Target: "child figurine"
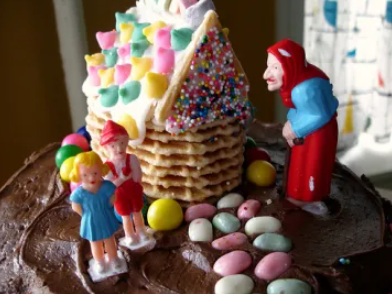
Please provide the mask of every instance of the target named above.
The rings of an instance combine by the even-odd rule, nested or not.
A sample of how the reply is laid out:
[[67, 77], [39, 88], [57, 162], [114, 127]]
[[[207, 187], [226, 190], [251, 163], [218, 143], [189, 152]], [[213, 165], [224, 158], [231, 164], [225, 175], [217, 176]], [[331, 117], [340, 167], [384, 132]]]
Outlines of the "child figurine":
[[280, 94], [284, 104], [289, 110], [283, 130], [283, 135], [291, 149], [290, 165], [286, 167], [288, 174], [286, 196], [289, 201], [307, 211], [316, 215], [326, 216], [329, 212], [323, 200], [330, 195], [331, 175], [334, 167], [338, 136], [337, 114], [338, 100], [333, 96], [332, 87], [326, 74], [315, 66], [307, 62], [304, 49], [298, 44], [290, 40], [286, 39], [277, 43], [268, 49], [267, 68], [263, 77], [267, 82], [269, 91], [280, 90]]
[[[140, 183], [142, 174], [139, 162], [136, 156], [128, 154], [126, 152], [129, 136], [125, 128], [110, 120], [106, 122], [102, 133], [100, 143], [105, 149], [109, 158], [106, 163], [111, 170], [105, 178], [117, 185], [115, 207], [116, 211], [122, 218], [125, 234], [124, 245], [131, 249], [135, 249], [145, 246], [154, 239], [147, 233], [143, 216], [141, 211], [143, 206], [143, 189]], [[131, 217], [131, 213], [133, 217], [133, 223]]]
[[[90, 274], [95, 282], [103, 279], [102, 278], [127, 271], [126, 263], [121, 254], [117, 252], [117, 248], [114, 234], [117, 230], [119, 226], [113, 210], [114, 195], [116, 187], [111, 182], [103, 180], [103, 176], [108, 172], [108, 167], [103, 164], [101, 159], [94, 151], [78, 154], [75, 159], [73, 169], [70, 176], [72, 181], [83, 183], [71, 193], [70, 199], [72, 203], [72, 209], [82, 217], [80, 232], [81, 237], [90, 241], [91, 249], [94, 260], [89, 270]], [[109, 263], [107, 268], [105, 257], [104, 249], [106, 249]]]

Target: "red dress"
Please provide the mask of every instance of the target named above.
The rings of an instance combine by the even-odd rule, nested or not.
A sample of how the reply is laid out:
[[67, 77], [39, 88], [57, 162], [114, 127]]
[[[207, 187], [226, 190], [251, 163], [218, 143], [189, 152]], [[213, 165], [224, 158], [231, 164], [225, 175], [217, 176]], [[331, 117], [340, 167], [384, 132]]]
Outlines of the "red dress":
[[[128, 216], [132, 213], [141, 211], [143, 204], [143, 189], [141, 184], [134, 181], [131, 176], [130, 178], [124, 181], [121, 185], [117, 187], [115, 194], [116, 194], [116, 200], [114, 204], [116, 210], [119, 215], [124, 216]], [[125, 176], [129, 176], [132, 172], [130, 162], [130, 156], [131, 155], [127, 154], [126, 159], [126, 165], [122, 172]], [[109, 167], [115, 179], [119, 176], [113, 163], [109, 161], [105, 162]]]

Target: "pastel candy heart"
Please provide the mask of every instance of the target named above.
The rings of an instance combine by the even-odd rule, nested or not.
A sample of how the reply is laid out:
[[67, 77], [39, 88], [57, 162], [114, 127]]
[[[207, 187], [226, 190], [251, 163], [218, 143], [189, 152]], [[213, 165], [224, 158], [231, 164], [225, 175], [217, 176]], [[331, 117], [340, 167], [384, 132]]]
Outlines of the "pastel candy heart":
[[163, 74], [167, 74], [171, 72], [172, 72], [173, 69], [175, 64], [175, 53], [174, 51], [170, 49], [158, 48], [157, 53], [156, 51], [156, 56], [154, 59], [154, 69], [158, 72]]
[[140, 57], [142, 57], [150, 45], [150, 43], [146, 40], [140, 40], [142, 41], [132, 42], [131, 47], [131, 56]]
[[105, 59], [105, 63], [107, 67], [113, 67], [117, 62], [118, 57], [117, 52], [117, 48], [115, 47], [112, 48], [107, 50], [102, 50], [103, 55], [104, 53]]
[[274, 233], [281, 229], [281, 222], [277, 219], [273, 217], [265, 216], [261, 217], [255, 217], [246, 222], [245, 229], [246, 234], [250, 236], [254, 235], [258, 235], [264, 233]]
[[100, 86], [101, 82], [101, 80], [98, 72], [102, 69], [105, 69], [105, 66], [101, 65], [97, 66], [89, 66], [88, 68], [88, 72], [90, 81], [93, 86]]
[[99, 45], [101, 48], [102, 49], [109, 49], [113, 47], [116, 40], [117, 34], [117, 32], [113, 31], [109, 31], [111, 32], [97, 32], [96, 35], [97, 40]]
[[134, 80], [141, 80], [150, 69], [151, 69], [153, 62], [151, 58], [145, 58], [131, 57], [132, 70], [131, 74], [131, 78]]
[[98, 73], [100, 77], [101, 81], [101, 86], [103, 87], [107, 87], [112, 84], [114, 80], [114, 76], [115, 68], [109, 68], [107, 69], [102, 69], [98, 70]]
[[148, 72], [146, 75], [145, 93], [149, 98], [153, 98], [158, 99], [162, 98], [168, 87], [168, 84], [167, 77], [164, 75], [151, 72]]
[[176, 29], [171, 30], [171, 41], [172, 49], [178, 51], [186, 49], [192, 39], [193, 30], [186, 28], [181, 28], [183, 29], [175, 30]]
[[198, 218], [207, 218], [205, 219], [211, 218], [214, 216], [217, 210], [215, 206], [211, 205], [212, 204], [202, 203], [204, 204], [200, 204], [194, 205], [188, 208], [185, 213], [185, 220], [186, 222], [190, 222]]
[[116, 85], [120, 85], [124, 83], [126, 81], [130, 74], [132, 66], [130, 65], [132, 64], [125, 64], [121, 65], [116, 65], [115, 68], [114, 80]]
[[123, 114], [119, 120], [118, 119], [117, 123], [125, 128], [128, 133], [130, 139], [133, 140], [137, 139], [139, 137], [139, 133], [135, 119], [130, 115], [126, 114]]
[[139, 97], [141, 90], [141, 83], [137, 81], [131, 81], [127, 83], [120, 89], [119, 94], [123, 103], [126, 105], [131, 102], [135, 100]]
[[112, 85], [114, 86], [112, 86], [108, 88], [101, 88], [98, 92], [101, 96], [101, 105], [104, 107], [111, 107], [117, 104], [118, 100], [118, 86]]
[[171, 28], [169, 27], [158, 29], [155, 35], [155, 40], [154, 44], [159, 47], [166, 49], [170, 49], [171, 47]]
[[235, 233], [230, 234], [215, 240], [212, 243], [212, 247], [218, 250], [232, 250], [240, 247], [244, 245], [247, 241], [247, 236], [244, 234], [239, 232], [235, 232]]
[[134, 30], [134, 25], [131, 23], [123, 23], [121, 24], [120, 25], [120, 40], [121, 44], [125, 44], [129, 42], [131, 40], [132, 34]]
[[128, 43], [118, 48], [117, 51], [118, 56], [120, 56], [120, 58], [124, 59], [130, 55], [130, 44]]
[[120, 31], [120, 24], [125, 23], [135, 22], [136, 20], [136, 15], [132, 14], [116, 12], [115, 14], [116, 22], [116, 30], [119, 31]]
[[200, 218], [193, 220], [190, 224], [188, 232], [190, 240], [194, 242], [211, 242], [213, 239], [213, 231], [212, 226], [209, 220], [204, 218]]
[[91, 66], [95, 66], [102, 65], [105, 59], [105, 56], [101, 53], [95, 53], [97, 54], [89, 55], [85, 55], [85, 59], [88, 65]]
[[254, 286], [254, 282], [253, 281], [249, 276], [241, 274], [236, 274], [238, 275], [232, 275], [224, 277], [221, 279], [215, 284], [214, 291], [215, 294], [250, 294], [253, 290]]
[[281, 252], [275, 252], [267, 255], [258, 263], [256, 267], [254, 272], [256, 276], [260, 279], [268, 281], [276, 279], [278, 277], [289, 269], [292, 263], [291, 258], [287, 253]]
[[146, 37], [148, 41], [152, 44], [154, 44], [155, 36], [156, 31], [167, 26], [163, 21], [157, 21], [155, 22], [149, 26], [144, 28], [143, 31], [143, 33]]
[[311, 294], [312, 292], [312, 288], [306, 283], [300, 280], [296, 279], [279, 279], [270, 283], [267, 288], [267, 294], [279, 294], [283, 293], [288, 294]]
[[252, 218], [256, 216], [256, 214], [260, 211], [261, 205], [261, 204], [259, 201], [251, 199], [250, 199], [242, 203], [237, 212], [237, 217], [242, 220], [247, 220]]
[[132, 35], [132, 42], [136, 42], [142, 40], [146, 40], [146, 36], [143, 33], [144, 28], [150, 26], [150, 23], [134, 23], [134, 31]]
[[252, 258], [247, 252], [238, 250], [239, 251], [234, 251], [226, 254], [220, 257], [215, 263], [213, 267], [214, 271], [218, 274], [222, 276], [227, 276], [241, 273], [242, 272], [249, 268], [252, 263]]
[[236, 193], [229, 193], [223, 197], [218, 201], [217, 206], [218, 209], [227, 208], [235, 208], [241, 205], [244, 201], [244, 199], [240, 194]]

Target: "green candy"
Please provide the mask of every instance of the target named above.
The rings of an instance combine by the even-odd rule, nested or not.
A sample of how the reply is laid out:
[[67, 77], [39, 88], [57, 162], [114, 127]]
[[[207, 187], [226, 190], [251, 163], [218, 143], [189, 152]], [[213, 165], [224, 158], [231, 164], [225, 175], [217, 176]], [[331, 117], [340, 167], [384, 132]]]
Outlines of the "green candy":
[[102, 50], [103, 55], [104, 53], [105, 59], [105, 63], [107, 67], [114, 67], [116, 64], [118, 57], [117, 52], [117, 48], [115, 47], [107, 50]]
[[312, 290], [310, 286], [306, 283], [300, 280], [294, 279], [279, 279], [270, 283], [267, 288], [267, 294], [279, 294], [283, 293], [288, 294], [311, 294]]
[[173, 29], [171, 32], [171, 39], [172, 49], [178, 51], [186, 49], [192, 39], [193, 30], [187, 28], [183, 28], [178, 30]]
[[132, 14], [116, 12], [115, 14], [116, 22], [116, 30], [119, 31], [120, 31], [120, 24], [125, 23], [135, 22], [136, 20], [136, 15]]
[[149, 204], [145, 195], [143, 198], [143, 206], [141, 211], [144, 218], [145, 222], [147, 222], [147, 214], [149, 206]]
[[246, 137], [245, 149], [251, 149], [249, 148], [257, 147], [257, 145], [254, 139], [250, 137]]
[[78, 154], [83, 152], [83, 151], [79, 146], [73, 145], [64, 145], [58, 150], [55, 157], [55, 161], [58, 168], [60, 168], [63, 162], [67, 159]]
[[227, 234], [232, 233], [238, 230], [241, 226], [239, 219], [229, 213], [224, 212], [217, 214], [213, 219], [213, 226], [219, 230]]
[[253, 246], [259, 249], [264, 251], [277, 252], [288, 252], [292, 249], [292, 244], [291, 240], [279, 234], [273, 233], [264, 233], [256, 238], [253, 243]]
[[119, 93], [119, 87], [114, 85], [113, 86], [106, 88], [101, 88], [98, 92], [101, 96], [101, 105], [104, 107], [111, 107], [117, 104], [118, 100]]
[[144, 40], [146, 40], [146, 36], [143, 33], [143, 29], [149, 26], [151, 24], [149, 23], [134, 23], [134, 30], [132, 36], [132, 42], [136, 42]]
[[141, 90], [141, 83], [138, 81], [131, 81], [127, 83], [119, 90], [119, 94], [124, 105], [125, 104], [126, 105], [138, 98], [140, 94]]
[[131, 56], [137, 57], [139, 58], [143, 56], [144, 54], [144, 53], [150, 45], [150, 43], [146, 40], [140, 40], [142, 41], [132, 42], [131, 45]]

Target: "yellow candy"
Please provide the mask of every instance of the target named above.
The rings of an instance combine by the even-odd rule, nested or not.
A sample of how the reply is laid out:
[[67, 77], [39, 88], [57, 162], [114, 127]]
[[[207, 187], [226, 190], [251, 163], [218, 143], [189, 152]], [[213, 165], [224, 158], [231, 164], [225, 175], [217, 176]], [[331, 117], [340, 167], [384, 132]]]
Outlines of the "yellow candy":
[[107, 69], [102, 69], [98, 71], [99, 77], [100, 75], [101, 82], [101, 86], [103, 87], [107, 87], [112, 84], [114, 80], [114, 76], [115, 68], [109, 68]]
[[132, 80], [141, 80], [150, 69], [151, 69], [153, 62], [151, 58], [144, 57], [140, 58], [136, 57], [131, 57], [131, 61], [132, 67], [131, 76]]
[[75, 157], [76, 156], [71, 156], [73, 157], [70, 157], [63, 162], [60, 168], [60, 177], [63, 181], [68, 182], [70, 182], [70, 174], [73, 168]]
[[172, 230], [178, 228], [181, 224], [183, 220], [183, 212], [181, 206], [175, 200], [171, 199], [160, 199], [153, 202], [150, 206], [148, 210], [147, 217], [148, 223], [151, 228], [158, 231], [165, 231]]
[[131, 23], [124, 23], [120, 24], [120, 40], [121, 44], [125, 44], [129, 42], [132, 36], [134, 29], [134, 25]]
[[118, 119], [117, 123], [125, 128], [128, 133], [130, 139], [133, 140], [138, 139], [139, 137], [139, 133], [138, 128], [136, 122], [133, 117], [127, 114], [123, 114], [119, 120]]
[[105, 57], [102, 53], [95, 53], [97, 54], [89, 55], [85, 55], [85, 59], [88, 65], [91, 66], [96, 66], [100, 65], [104, 63]]
[[230, 32], [231, 31], [227, 28], [223, 28], [222, 30], [226, 37], [228, 37]]
[[149, 72], [146, 75], [145, 93], [149, 98], [153, 98], [158, 99], [162, 98], [168, 87], [167, 77], [165, 75]]
[[143, 33], [146, 37], [148, 41], [152, 44], [154, 44], [155, 35], [156, 31], [167, 26], [163, 21], [156, 21], [156, 22], [147, 27], [143, 29]]
[[274, 184], [276, 179], [276, 171], [274, 167], [269, 162], [261, 160], [257, 160], [253, 162], [252, 162], [247, 169], [246, 174], [248, 181], [252, 182], [258, 186], [266, 187], [270, 186]]

